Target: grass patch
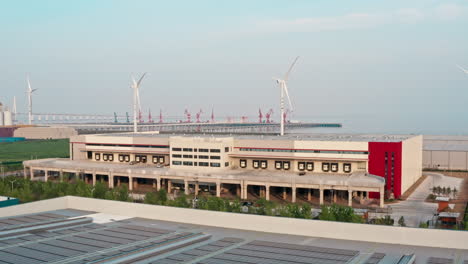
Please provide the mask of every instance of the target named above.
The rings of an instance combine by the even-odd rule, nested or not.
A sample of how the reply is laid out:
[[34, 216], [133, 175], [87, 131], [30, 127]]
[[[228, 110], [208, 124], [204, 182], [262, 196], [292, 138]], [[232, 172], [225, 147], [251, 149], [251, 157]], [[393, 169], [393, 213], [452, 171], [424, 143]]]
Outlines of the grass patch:
[[26, 160], [34, 159], [51, 158], [65, 158], [69, 157], [69, 139], [55, 139], [53, 140], [35, 140], [18, 142], [6, 143], [0, 143], [0, 162], [18, 162]]

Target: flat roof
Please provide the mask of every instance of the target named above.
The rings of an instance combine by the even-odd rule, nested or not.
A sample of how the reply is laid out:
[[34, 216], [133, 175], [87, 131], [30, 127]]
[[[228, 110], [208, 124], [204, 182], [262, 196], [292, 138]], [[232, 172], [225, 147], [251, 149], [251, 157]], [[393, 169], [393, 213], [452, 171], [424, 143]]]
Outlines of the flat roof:
[[297, 133], [287, 134], [283, 136], [275, 135], [253, 135], [231, 134], [185, 134], [181, 133], [165, 134], [160, 134], [157, 132], [140, 132], [138, 133], [120, 133], [106, 134], [92, 135], [94, 136], [117, 137], [153, 137], [157, 138], [178, 137], [192, 137], [215, 138], [225, 138], [232, 137], [236, 139], [267, 140], [286, 140], [309, 141], [332, 141], [355, 142], [400, 142], [419, 135], [397, 135], [375, 134], [333, 134]]
[[432, 151], [457, 151], [464, 152], [468, 151], [468, 142], [462, 142], [458, 144], [454, 144], [434, 143], [425, 143], [423, 147], [423, 150]]
[[232, 169], [222, 170], [211, 170], [195, 171], [192, 169], [173, 169], [165, 167], [161, 168], [154, 166], [137, 164], [133, 165], [116, 163], [108, 163], [85, 160], [58, 159], [45, 159], [24, 161], [24, 165], [39, 168], [49, 168], [77, 170], [95, 171], [111, 171], [115, 174], [121, 173], [128, 174], [134, 174], [136, 177], [146, 175], [147, 177], [166, 176], [184, 177], [210, 179], [215, 182], [218, 179], [242, 181], [240, 180], [253, 181], [261, 181], [273, 183], [286, 183], [324, 185], [332, 185], [368, 187], [382, 187], [385, 183], [385, 179], [381, 177], [362, 172], [357, 172], [350, 174], [316, 173], [312, 173], [308, 172], [304, 175], [300, 176], [298, 172], [273, 171], [255, 170]]
[[[5, 263], [56, 263], [163, 263], [174, 264], [179, 263], [224, 264], [275, 263], [281, 264], [292, 263], [302, 264], [313, 263], [395, 263], [404, 256], [414, 254], [422, 264], [432, 258], [452, 257], [453, 249], [421, 247], [395, 244], [375, 243], [261, 232], [180, 223], [86, 211], [63, 209], [38, 213], [0, 218], [0, 225], [7, 228], [0, 231], [3, 236], [0, 240], [0, 262]], [[461, 260], [468, 256], [468, 250], [457, 250], [457, 258]]]

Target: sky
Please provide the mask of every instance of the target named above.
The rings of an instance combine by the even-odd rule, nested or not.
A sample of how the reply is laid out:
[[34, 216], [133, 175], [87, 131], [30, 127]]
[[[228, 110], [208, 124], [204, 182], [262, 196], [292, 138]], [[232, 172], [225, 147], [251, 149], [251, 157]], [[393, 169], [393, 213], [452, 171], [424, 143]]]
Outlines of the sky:
[[457, 68], [458, 64], [468, 69], [468, 0], [391, 0], [363, 0], [359, 1], [317, 0], [195, 1], [105, 0], [61, 1], [57, 0], [29, 1], [2, 1], [0, 8], [0, 101], [10, 106], [14, 95], [18, 98], [18, 112], [26, 112], [26, 74], [30, 76], [32, 86], [38, 90], [33, 97], [35, 113], [109, 114], [131, 112], [132, 103], [131, 76], [148, 72], [141, 86], [142, 108], [157, 114], [161, 108], [165, 116], [182, 116], [185, 108], [194, 113], [202, 109], [206, 119], [214, 108], [217, 119], [223, 120], [228, 116], [248, 116], [254, 122], [260, 108], [265, 112], [272, 107], [275, 119], [279, 119], [279, 90], [272, 77], [282, 77], [296, 56], [301, 56], [290, 76], [288, 85], [294, 110], [292, 119], [311, 121], [341, 122], [356, 132], [452, 134], [468, 134], [468, 75]]

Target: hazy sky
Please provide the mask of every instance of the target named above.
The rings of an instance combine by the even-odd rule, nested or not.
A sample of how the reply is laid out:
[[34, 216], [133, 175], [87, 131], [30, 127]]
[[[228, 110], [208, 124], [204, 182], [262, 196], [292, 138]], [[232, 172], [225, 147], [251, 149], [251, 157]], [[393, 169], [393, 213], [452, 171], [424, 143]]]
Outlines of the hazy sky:
[[29, 72], [33, 88], [39, 88], [34, 98], [34, 112], [85, 113], [123, 113], [131, 110], [130, 75], [149, 72], [141, 87], [142, 107], [158, 113], [160, 108], [168, 115], [182, 115], [185, 107], [195, 112], [202, 107], [208, 114], [213, 106], [218, 117], [245, 115], [255, 117], [260, 106], [264, 111], [271, 107], [278, 113], [279, 91], [271, 77], [282, 76], [295, 56], [301, 56], [290, 78], [289, 87], [295, 110], [295, 119], [339, 121], [364, 123], [368, 126], [394, 128], [417, 132], [429, 129], [433, 126], [442, 127], [453, 133], [468, 133], [468, 76], [456, 68], [456, 63], [468, 68], [468, 1], [398, 0], [387, 1], [379, 0], [343, 1], [328, 0], [260, 1], [115, 1], [18, 1], [2, 1], [0, 9], [0, 100], [10, 105], [13, 96], [17, 95], [19, 112], [26, 112], [25, 77]]

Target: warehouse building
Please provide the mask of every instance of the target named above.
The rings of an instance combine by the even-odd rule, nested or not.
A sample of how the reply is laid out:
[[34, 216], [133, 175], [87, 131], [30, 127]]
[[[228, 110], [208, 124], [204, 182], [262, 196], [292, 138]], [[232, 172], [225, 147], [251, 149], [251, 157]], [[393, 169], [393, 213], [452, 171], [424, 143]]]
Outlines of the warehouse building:
[[98, 180], [106, 181], [111, 187], [125, 183], [132, 190], [148, 185], [158, 189], [165, 187], [171, 192], [175, 186], [189, 194], [193, 189], [197, 196], [201, 185], [214, 186], [217, 196], [224, 194], [236, 195], [243, 199], [248, 199], [250, 195], [254, 197], [264, 197], [268, 200], [273, 196], [294, 202], [298, 196], [310, 201], [316, 197], [321, 205], [327, 201], [334, 202], [338, 199], [345, 199], [351, 207], [354, 201], [363, 202], [372, 198], [379, 198], [381, 208], [385, 198], [400, 197], [408, 188], [420, 178], [422, 169], [422, 136], [298, 134], [285, 136], [219, 135], [175, 135], [151, 133], [127, 133], [119, 134], [83, 135], [72, 137], [70, 141], [70, 160], [54, 159], [25, 161], [25, 174], [33, 178], [37, 176], [58, 179], [66, 172], [82, 175], [83, 179], [93, 184]]

